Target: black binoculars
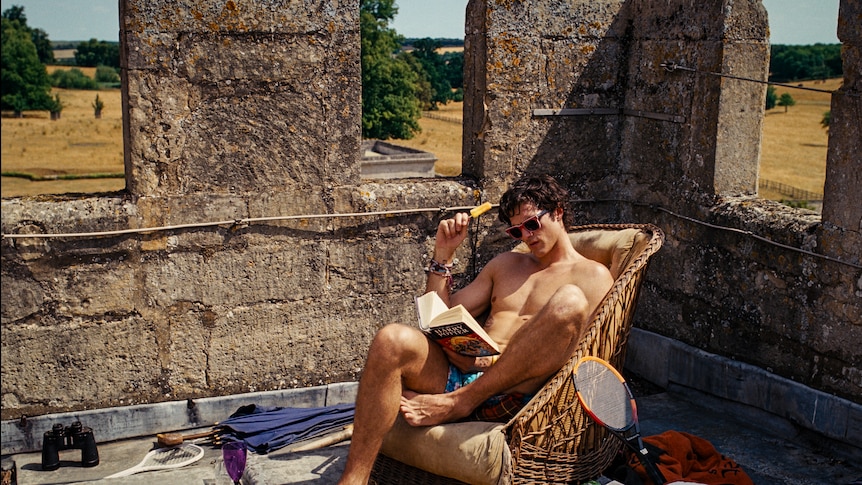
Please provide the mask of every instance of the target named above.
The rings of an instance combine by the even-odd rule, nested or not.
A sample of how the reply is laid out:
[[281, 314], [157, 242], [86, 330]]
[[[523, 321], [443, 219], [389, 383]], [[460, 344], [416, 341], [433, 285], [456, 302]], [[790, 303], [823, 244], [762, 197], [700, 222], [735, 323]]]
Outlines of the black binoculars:
[[61, 424], [54, 424], [52, 430], [44, 432], [42, 452], [42, 470], [56, 470], [60, 467], [59, 451], [70, 449], [81, 449], [81, 467], [93, 467], [99, 465], [99, 457], [96, 442], [91, 428], [82, 426], [81, 421], [76, 421], [70, 427], [65, 427]]

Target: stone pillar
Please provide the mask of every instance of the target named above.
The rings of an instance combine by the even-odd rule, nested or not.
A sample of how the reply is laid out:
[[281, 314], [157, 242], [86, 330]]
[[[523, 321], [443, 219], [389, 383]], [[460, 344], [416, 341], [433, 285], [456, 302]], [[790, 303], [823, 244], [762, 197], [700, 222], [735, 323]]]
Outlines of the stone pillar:
[[617, 14], [624, 3], [619, 0], [600, 0], [565, 2], [501, 2], [485, 0], [473, 0], [468, 4], [465, 46], [472, 51], [466, 59], [465, 92], [473, 94], [473, 101], [465, 102], [464, 125], [464, 173], [482, 178], [488, 200], [496, 201], [512, 180], [526, 173], [551, 173], [567, 186], [590, 177], [584, 173], [598, 166], [603, 171], [617, 160], [618, 118], [604, 116], [544, 117], [535, 115], [535, 109], [591, 108], [620, 107], [622, 102], [619, 80], [619, 66], [623, 63], [618, 46], [626, 23], [618, 21]]
[[[762, 135], [763, 115], [766, 99], [766, 86], [751, 81], [724, 78], [719, 81], [721, 92], [718, 107], [715, 146], [715, 165], [712, 186], [715, 194], [738, 194], [753, 195], [757, 194]], [[727, 75], [763, 81], [768, 81], [770, 49], [768, 37], [767, 13], [761, 2], [756, 0], [744, 2], [732, 1], [723, 1], [722, 10], [727, 16], [723, 18], [724, 26], [716, 30], [722, 32], [721, 43], [720, 72]]]
[[[713, 72], [766, 81], [769, 55], [766, 13], [759, 0], [696, 3], [680, 0], [653, 2], [625, 2], [618, 0], [581, 0], [570, 2], [507, 2], [472, 0], [468, 7], [466, 45], [476, 50], [466, 60], [465, 91], [483, 96], [464, 105], [464, 172], [481, 178], [490, 199], [522, 173], [551, 173], [572, 189], [574, 198], [626, 198], [647, 202], [661, 201], [676, 209], [686, 199], [719, 194], [756, 194], [765, 85], [718, 77]], [[668, 71], [662, 64], [675, 62], [695, 71]]]
[[710, 203], [703, 196], [756, 193], [762, 122], [766, 88], [763, 84], [723, 77], [718, 74], [766, 81], [769, 59], [766, 12], [759, 0], [713, 2], [635, 2], [627, 14], [631, 24], [626, 71], [625, 109], [629, 110], [622, 131], [622, 171], [633, 175], [642, 185], [634, 200], [660, 202], [668, 207], [683, 211], [693, 203]]
[[148, 1], [120, 0], [120, 29], [124, 82], [125, 158], [128, 190], [135, 196], [163, 196], [212, 193], [239, 194], [301, 191], [309, 187], [355, 183], [359, 180], [359, 149], [361, 133], [361, 91], [358, 1], [319, 0], [300, 2], [263, 2], [247, 0], [158, 0]]
[[469, 0], [466, 11], [464, 57], [464, 96], [462, 134], [462, 174], [480, 179], [484, 176], [484, 136], [486, 111], [485, 107], [487, 42], [485, 36], [485, 23], [486, 9], [485, 0]]
[[[854, 0], [841, 0], [839, 13], [838, 36], [843, 45], [842, 53], [843, 67], [843, 86], [832, 96], [826, 176], [822, 216], [823, 227], [822, 244], [824, 253], [855, 264], [862, 264], [862, 25], [859, 21], [862, 16], [862, 3]], [[862, 292], [862, 280], [857, 284], [856, 293]]]

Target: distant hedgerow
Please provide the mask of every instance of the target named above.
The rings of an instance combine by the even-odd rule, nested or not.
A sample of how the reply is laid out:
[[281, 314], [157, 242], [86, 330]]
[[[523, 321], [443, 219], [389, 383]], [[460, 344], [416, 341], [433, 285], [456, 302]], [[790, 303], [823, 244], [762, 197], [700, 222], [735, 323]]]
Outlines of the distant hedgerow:
[[95, 81], [99, 83], [119, 83], [121, 80], [118, 72], [115, 68], [108, 66], [104, 65], [100, 65], [96, 67], [95, 77]]
[[73, 68], [68, 70], [58, 70], [49, 75], [52, 86], [67, 89], [94, 90], [99, 90], [99, 85], [97, 81], [87, 76], [79, 69]]

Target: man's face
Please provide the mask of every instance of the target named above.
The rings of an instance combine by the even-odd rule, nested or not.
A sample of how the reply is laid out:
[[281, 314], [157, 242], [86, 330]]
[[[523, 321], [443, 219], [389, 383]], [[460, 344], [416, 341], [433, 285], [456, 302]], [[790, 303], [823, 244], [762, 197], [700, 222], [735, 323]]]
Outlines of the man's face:
[[540, 209], [531, 203], [522, 203], [519, 207], [515, 215], [511, 217], [512, 226], [505, 230], [508, 234], [515, 239], [525, 242], [532, 250], [540, 244], [547, 225], [552, 223], [553, 213]]

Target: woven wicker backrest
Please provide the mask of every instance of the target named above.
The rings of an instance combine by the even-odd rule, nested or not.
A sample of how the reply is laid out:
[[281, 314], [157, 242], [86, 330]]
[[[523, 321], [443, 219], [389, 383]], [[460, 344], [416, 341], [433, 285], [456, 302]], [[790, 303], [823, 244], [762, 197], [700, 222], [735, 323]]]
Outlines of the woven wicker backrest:
[[591, 225], [574, 228], [570, 233], [575, 248], [586, 257], [599, 261], [608, 266], [616, 281], [598, 308], [584, 338], [574, 355], [560, 371], [552, 377], [523, 410], [507, 425], [510, 448], [513, 454], [515, 481], [520, 483], [553, 482], [568, 482], [596, 477], [607, 468], [622, 445], [601, 427], [592, 422], [578, 401], [571, 374], [577, 360], [584, 355], [594, 355], [606, 360], [619, 369], [623, 367], [626, 346], [641, 282], [650, 257], [659, 249], [663, 241], [662, 230], [652, 225]]

